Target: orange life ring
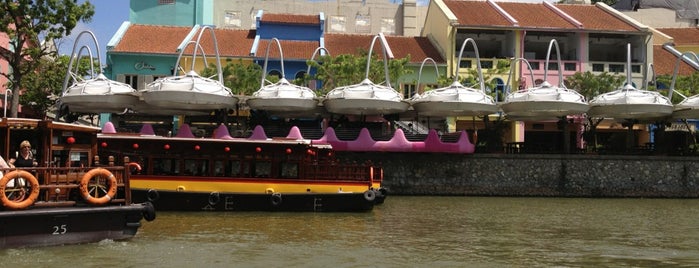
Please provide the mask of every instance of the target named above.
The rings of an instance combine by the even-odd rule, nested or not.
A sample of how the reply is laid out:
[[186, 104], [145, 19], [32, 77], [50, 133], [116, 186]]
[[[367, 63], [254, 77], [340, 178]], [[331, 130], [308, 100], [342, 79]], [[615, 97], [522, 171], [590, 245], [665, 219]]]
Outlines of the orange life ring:
[[[15, 170], [10, 172], [3, 176], [0, 180], [0, 200], [5, 207], [12, 209], [23, 209], [30, 206], [35, 202], [38, 197], [40, 192], [38, 180], [30, 173], [26, 171], [22, 170]], [[31, 187], [31, 191], [28, 197], [20, 201], [10, 200], [6, 194], [6, 187], [8, 183], [12, 179], [22, 179], [26, 180]]]
[[[96, 168], [87, 172], [82, 178], [79, 186], [81, 194], [86, 201], [92, 204], [99, 205], [109, 203], [116, 194], [117, 190], [117, 181], [114, 175], [108, 170], [101, 168]], [[91, 180], [96, 177], [101, 177], [109, 179], [109, 187], [104, 196], [99, 197], [99, 192], [94, 192], [95, 196], [92, 195], [88, 186]], [[95, 190], [99, 189], [103, 189], [102, 185], [97, 185], [99, 186], [95, 186]]]

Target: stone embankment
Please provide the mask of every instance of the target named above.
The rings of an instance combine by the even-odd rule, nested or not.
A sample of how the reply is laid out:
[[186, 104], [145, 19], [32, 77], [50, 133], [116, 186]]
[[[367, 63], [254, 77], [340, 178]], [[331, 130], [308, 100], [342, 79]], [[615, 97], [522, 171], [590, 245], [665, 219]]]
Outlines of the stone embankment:
[[693, 157], [598, 155], [532, 155], [486, 154], [463, 155], [447, 154], [381, 153], [353, 153], [343, 152], [337, 154], [341, 159], [359, 162], [370, 160], [384, 167], [384, 185], [392, 195], [459, 195], [482, 196], [563, 197], [636, 197], [659, 198], [699, 198], [699, 158]]

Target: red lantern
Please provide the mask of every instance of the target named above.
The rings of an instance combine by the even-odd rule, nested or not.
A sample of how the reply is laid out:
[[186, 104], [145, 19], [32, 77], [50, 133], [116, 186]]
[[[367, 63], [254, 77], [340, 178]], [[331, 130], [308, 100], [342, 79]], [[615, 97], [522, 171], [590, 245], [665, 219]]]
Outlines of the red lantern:
[[137, 143], [135, 143], [132, 145], [133, 149], [138, 149], [139, 148], [139, 144]]
[[198, 151], [199, 149], [200, 151], [200, 146], [199, 145], [195, 145], [194, 148], [194, 150]]
[[107, 142], [102, 142], [101, 145], [101, 147], [106, 148], [108, 146]]
[[255, 150], [258, 154], [259, 153], [263, 150], [259, 147], [256, 147]]
[[74, 144], [75, 142], [75, 138], [71, 136], [72, 137], [68, 137], [66, 141], [67, 141], [68, 144]]
[[308, 155], [312, 155], [313, 153], [314, 152], [310, 149], [308, 149], [307, 152]]
[[292, 152], [293, 151], [289, 148], [287, 148], [285, 152], [287, 153], [285, 154], [291, 154]]
[[230, 147], [225, 147], [224, 150], [226, 152], [230, 152]]
[[170, 149], [170, 145], [168, 144], [166, 144], [162, 147], [166, 150], [169, 150]]

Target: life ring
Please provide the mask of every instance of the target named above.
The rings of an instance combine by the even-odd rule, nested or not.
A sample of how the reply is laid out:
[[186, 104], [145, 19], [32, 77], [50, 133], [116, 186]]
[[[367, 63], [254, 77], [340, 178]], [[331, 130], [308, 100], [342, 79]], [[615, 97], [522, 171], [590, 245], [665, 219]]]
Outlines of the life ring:
[[149, 202], [146, 202], [142, 204], [145, 208], [143, 213], [144, 219], [148, 220], [146, 221], [151, 221], [155, 220], [156, 216], [155, 208], [154, 208], [153, 204]]
[[209, 196], [208, 203], [212, 206], [216, 205], [220, 200], [220, 196], [218, 192], [212, 192]]
[[280, 193], [276, 193], [271, 195], [271, 204], [276, 207], [280, 205], [282, 202], [282, 197]]
[[[30, 206], [35, 202], [39, 195], [40, 190], [38, 180], [30, 173], [26, 171], [22, 170], [15, 170], [10, 172], [3, 176], [0, 180], [0, 200], [5, 207], [12, 209], [23, 209]], [[9, 199], [6, 193], [6, 185], [13, 179], [23, 179], [27, 181], [31, 187], [31, 191], [28, 197], [20, 201], [12, 200]], [[25, 191], [24, 190], [23, 186], [14, 185], [16, 186], [12, 188], [20, 188], [21, 191]]]
[[[139, 172], [143, 169], [142, 168], [137, 162], [131, 162], [126, 165], [130, 168], [129, 171], [130, 173], [134, 173]], [[134, 168], [136, 172], [132, 172], [131, 169], [132, 168]]]
[[154, 202], [158, 200], [159, 198], [159, 192], [156, 190], [151, 188], [151, 189], [148, 190], [146, 194], [146, 197], [149, 202]]
[[365, 199], [366, 200], [371, 202], [375, 200], [376, 196], [376, 192], [375, 192], [372, 190], [366, 190], [363, 195]]
[[[117, 190], [117, 181], [114, 175], [108, 170], [101, 168], [96, 168], [87, 172], [82, 178], [79, 187], [82, 195], [85, 200], [89, 203], [99, 205], [109, 203], [116, 194]], [[99, 197], [99, 192], [94, 192], [95, 196], [92, 196], [89, 188], [94, 188], [91, 190], [100, 190], [104, 191], [104, 185], [93, 185], [92, 187], [88, 187], [92, 179], [97, 177], [105, 178], [109, 180], [109, 187], [103, 196]]]

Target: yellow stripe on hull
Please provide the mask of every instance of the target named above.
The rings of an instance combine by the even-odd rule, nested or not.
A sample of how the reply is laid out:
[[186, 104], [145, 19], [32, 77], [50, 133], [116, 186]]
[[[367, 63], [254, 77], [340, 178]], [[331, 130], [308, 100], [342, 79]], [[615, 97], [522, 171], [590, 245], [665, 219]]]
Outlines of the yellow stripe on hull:
[[[205, 192], [255, 193], [273, 193], [277, 192], [286, 193], [326, 193], [349, 192], [363, 192], [371, 188], [365, 183], [349, 183], [317, 182], [309, 183], [269, 181], [271, 182], [257, 181], [252, 181], [248, 182], [242, 181], [217, 181], [173, 180], [160, 180], [137, 178], [132, 177], [130, 181], [131, 188], [135, 190], [143, 190], [154, 189], [164, 191]], [[380, 184], [374, 182], [371, 187], [379, 190]]]

